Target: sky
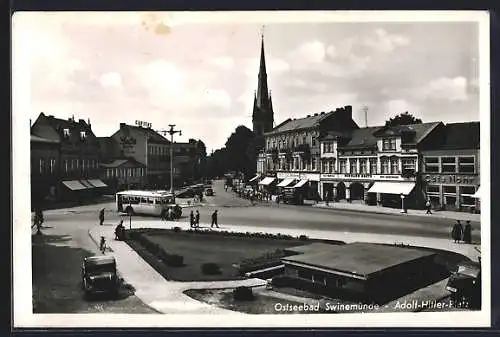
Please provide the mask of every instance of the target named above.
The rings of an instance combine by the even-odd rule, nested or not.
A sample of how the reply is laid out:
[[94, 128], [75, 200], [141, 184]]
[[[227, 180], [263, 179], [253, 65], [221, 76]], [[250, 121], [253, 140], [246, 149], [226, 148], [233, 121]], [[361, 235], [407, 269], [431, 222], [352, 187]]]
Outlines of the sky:
[[272, 93], [276, 125], [288, 118], [296, 118], [349, 105], [353, 106], [353, 117], [360, 127], [365, 126], [364, 108], [366, 106], [369, 126], [380, 125], [397, 114], [407, 111], [426, 122], [436, 121], [453, 122], [479, 120], [479, 30], [477, 22], [356, 22], [345, 20], [334, 22], [299, 19], [281, 21], [270, 15], [245, 20], [247, 16], [226, 15], [220, 20], [188, 20], [166, 13], [40, 13], [18, 13], [13, 19], [14, 41], [22, 52], [14, 56], [13, 62], [29, 70], [29, 85], [22, 89], [27, 90], [29, 116], [34, 122], [41, 112], [60, 118], [90, 119], [94, 133], [100, 137], [109, 136], [118, 130], [120, 122], [134, 124], [136, 120], [151, 122], [154, 130], [164, 130], [172, 123], [183, 133], [174, 140], [202, 139], [210, 151], [221, 147], [239, 124], [252, 128], [251, 118], [254, 92], [257, 88], [261, 35], [264, 34], [269, 89]]

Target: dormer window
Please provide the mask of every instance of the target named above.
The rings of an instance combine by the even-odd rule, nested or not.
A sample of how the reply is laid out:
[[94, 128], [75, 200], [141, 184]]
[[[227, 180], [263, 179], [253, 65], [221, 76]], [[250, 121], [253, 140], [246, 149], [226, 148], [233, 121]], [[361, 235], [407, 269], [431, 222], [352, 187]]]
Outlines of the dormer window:
[[81, 140], [85, 140], [86, 138], [86, 132], [84, 131], [80, 131], [80, 136]]
[[385, 151], [396, 151], [396, 139], [394, 138], [385, 138], [384, 140], [383, 138], [382, 150]]
[[69, 128], [65, 128], [64, 127], [63, 132], [64, 137], [69, 138], [70, 134], [70, 132]]

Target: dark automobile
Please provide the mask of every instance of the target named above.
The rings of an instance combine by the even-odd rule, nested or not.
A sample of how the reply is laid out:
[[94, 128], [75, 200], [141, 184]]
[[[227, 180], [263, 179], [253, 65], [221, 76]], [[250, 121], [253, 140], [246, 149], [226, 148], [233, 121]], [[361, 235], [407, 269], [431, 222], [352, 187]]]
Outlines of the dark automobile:
[[185, 188], [180, 191], [176, 192], [176, 197], [181, 198], [192, 198], [196, 195], [196, 191], [192, 188]]
[[213, 189], [211, 188], [206, 188], [205, 191], [205, 195], [208, 196], [213, 196], [214, 194]]
[[92, 256], [84, 259], [82, 265], [82, 288], [84, 291], [86, 297], [93, 294], [106, 293], [114, 296], [118, 294], [119, 282], [117, 275], [115, 258], [111, 256]]
[[479, 263], [470, 261], [458, 264], [457, 269], [449, 278], [446, 288], [451, 294], [451, 299], [455, 306], [460, 307], [466, 307], [472, 309], [480, 309], [481, 305], [481, 267]]

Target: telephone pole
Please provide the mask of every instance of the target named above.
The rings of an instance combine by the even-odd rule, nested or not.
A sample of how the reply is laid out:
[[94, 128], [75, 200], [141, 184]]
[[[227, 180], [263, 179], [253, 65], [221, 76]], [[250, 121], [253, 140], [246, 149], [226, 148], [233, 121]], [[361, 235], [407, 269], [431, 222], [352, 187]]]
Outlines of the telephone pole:
[[170, 149], [170, 189], [172, 194], [174, 194], [173, 179], [173, 153], [174, 155], [173, 146], [174, 142], [173, 140], [173, 136], [178, 133], [180, 137], [182, 134], [181, 130], [174, 130], [175, 126], [174, 124], [169, 124], [170, 129], [166, 131], [170, 136], [170, 142], [171, 140]]

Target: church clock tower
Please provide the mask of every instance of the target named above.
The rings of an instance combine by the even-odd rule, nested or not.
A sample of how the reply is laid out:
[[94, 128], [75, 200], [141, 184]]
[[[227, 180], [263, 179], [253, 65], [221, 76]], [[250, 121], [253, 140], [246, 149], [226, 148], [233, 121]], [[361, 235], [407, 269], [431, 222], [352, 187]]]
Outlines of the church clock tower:
[[263, 149], [264, 143], [263, 133], [271, 131], [274, 123], [274, 115], [271, 94], [268, 90], [265, 58], [264, 49], [264, 39], [262, 35], [261, 46], [260, 65], [258, 77], [258, 84], [256, 93], [254, 95], [254, 100], [252, 120], [253, 126], [253, 131], [256, 137], [257, 146], [257, 150]]

